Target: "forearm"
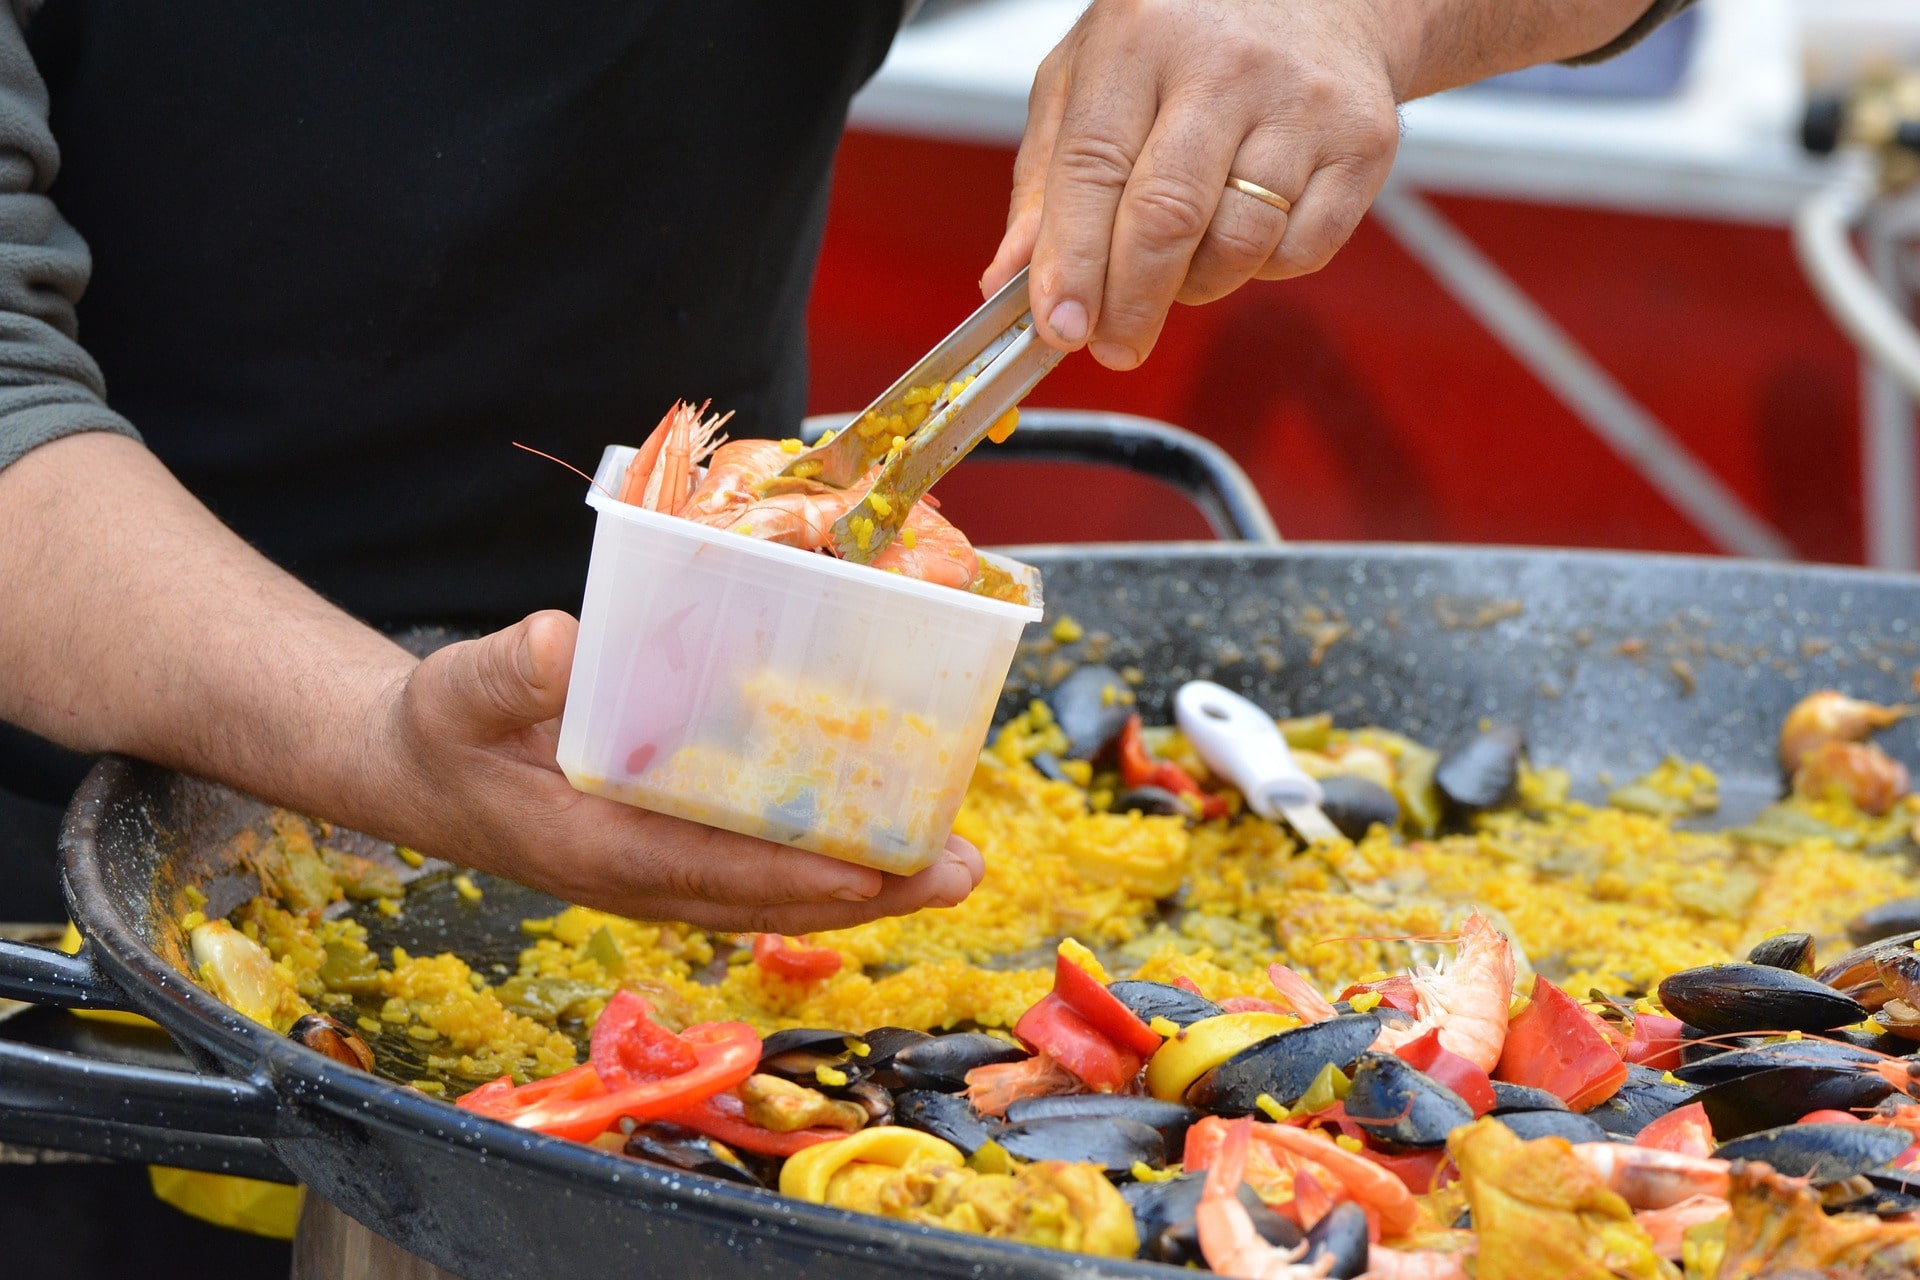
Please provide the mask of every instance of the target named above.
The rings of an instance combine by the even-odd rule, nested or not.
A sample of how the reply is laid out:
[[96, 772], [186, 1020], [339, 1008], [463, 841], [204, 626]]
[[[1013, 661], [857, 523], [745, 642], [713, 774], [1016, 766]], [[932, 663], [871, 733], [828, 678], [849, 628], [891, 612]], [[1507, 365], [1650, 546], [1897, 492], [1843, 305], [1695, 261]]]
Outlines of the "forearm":
[[365, 827], [392, 830], [395, 788], [382, 763], [389, 728], [381, 718], [416, 662], [398, 646], [328, 603], [246, 545], [189, 494], [143, 446], [124, 437], [95, 432], [71, 436], [38, 448], [0, 472], [0, 687], [0, 716], [77, 750], [122, 752], [229, 783], [262, 797]]
[[1535, 64], [1578, 58], [1610, 44], [1646, 15], [1653, 0], [1371, 0], [1388, 52], [1389, 72], [1397, 100], [1404, 101]]

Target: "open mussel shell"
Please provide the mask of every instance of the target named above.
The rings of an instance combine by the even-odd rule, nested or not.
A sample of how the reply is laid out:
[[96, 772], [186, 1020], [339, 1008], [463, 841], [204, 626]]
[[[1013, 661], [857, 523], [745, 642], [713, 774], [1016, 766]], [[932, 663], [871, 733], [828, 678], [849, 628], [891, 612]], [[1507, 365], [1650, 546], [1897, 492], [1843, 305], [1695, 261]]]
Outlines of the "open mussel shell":
[[1878, 1075], [1849, 1064], [1838, 1063], [1812, 1066], [1788, 1066], [1740, 1075], [1700, 1090], [1693, 1098], [1705, 1108], [1715, 1134], [1725, 1141], [1793, 1123], [1801, 1116], [1815, 1110], [1857, 1111], [1873, 1108], [1893, 1092], [1892, 1085]]
[[371, 1049], [357, 1032], [338, 1019], [323, 1013], [309, 1013], [298, 1018], [289, 1029], [289, 1038], [344, 1065], [370, 1072], [374, 1071], [374, 1056]]
[[892, 1055], [890, 1076], [900, 1081], [899, 1087], [957, 1092], [966, 1088], [966, 1073], [978, 1067], [1024, 1060], [1031, 1055], [1019, 1046], [981, 1032], [962, 1032], [935, 1036], [906, 1046]]
[[[1124, 1183], [1119, 1191], [1133, 1211], [1141, 1242], [1139, 1257], [1181, 1267], [1205, 1265], [1197, 1240], [1196, 1210], [1205, 1186], [1205, 1173], [1192, 1173], [1161, 1181]], [[1238, 1200], [1247, 1210], [1257, 1232], [1270, 1244], [1282, 1250], [1298, 1247], [1304, 1238], [1296, 1226], [1261, 1202], [1250, 1186], [1243, 1183], [1238, 1190]]]
[[1732, 1049], [1687, 1062], [1671, 1071], [1675, 1077], [1692, 1084], [1710, 1085], [1741, 1076], [1788, 1066], [1812, 1067], [1873, 1064], [1879, 1056], [1868, 1050], [1829, 1039], [1802, 1038], [1776, 1040], [1757, 1045]]
[[944, 1140], [970, 1156], [994, 1138], [998, 1125], [979, 1114], [967, 1100], [957, 1094], [926, 1090], [908, 1090], [894, 1096], [894, 1120], [898, 1125], [922, 1131]]
[[1663, 1072], [1635, 1064], [1628, 1067], [1628, 1079], [1612, 1097], [1582, 1113], [1610, 1134], [1631, 1138], [1653, 1121], [1694, 1099], [1700, 1091], [1697, 1086], [1670, 1081]]
[[1368, 1272], [1370, 1263], [1370, 1228], [1366, 1212], [1358, 1203], [1348, 1200], [1337, 1204], [1317, 1221], [1306, 1235], [1307, 1250], [1298, 1264], [1306, 1273], [1323, 1275], [1333, 1280], [1352, 1280]]
[[1112, 982], [1108, 991], [1143, 1021], [1150, 1022], [1157, 1017], [1162, 1017], [1182, 1027], [1209, 1017], [1220, 1016], [1224, 1011], [1220, 1006], [1193, 992], [1168, 984], [1135, 979]]
[[1015, 1158], [1031, 1161], [1054, 1160], [1096, 1164], [1111, 1176], [1128, 1174], [1137, 1162], [1157, 1168], [1166, 1164], [1167, 1144], [1158, 1130], [1139, 1122], [1113, 1116], [1057, 1116], [1005, 1125], [994, 1132], [993, 1140]]
[[1491, 1082], [1495, 1101], [1491, 1114], [1498, 1115], [1510, 1112], [1535, 1111], [1568, 1111], [1565, 1102], [1556, 1095], [1542, 1089], [1495, 1080]]
[[755, 1187], [765, 1187], [770, 1184], [732, 1150], [693, 1130], [662, 1121], [637, 1124], [627, 1136], [624, 1152], [629, 1157], [688, 1172]]
[[1860, 913], [1847, 923], [1846, 929], [1849, 940], [1857, 947], [1869, 945], [1899, 934], [1920, 932], [1920, 896], [1912, 896], [1881, 903]]
[[867, 1060], [854, 1055], [851, 1047], [862, 1038], [852, 1033], [825, 1029], [795, 1028], [772, 1033], [763, 1043], [757, 1071], [811, 1087], [819, 1087], [818, 1072], [823, 1066], [848, 1075], [850, 1083], [868, 1075]]
[[1519, 759], [1524, 746], [1524, 731], [1517, 726], [1501, 725], [1473, 733], [1455, 741], [1443, 754], [1434, 774], [1435, 784], [1456, 811], [1472, 814], [1496, 807], [1512, 798], [1517, 783]]
[[1429, 1148], [1442, 1146], [1453, 1129], [1473, 1123], [1473, 1110], [1457, 1093], [1394, 1055], [1370, 1051], [1360, 1054], [1351, 1076], [1351, 1086], [1345, 1101], [1346, 1114], [1383, 1143], [1406, 1148]]
[[1862, 1175], [1868, 1190], [1853, 1199], [1827, 1203], [1828, 1212], [1870, 1213], [1886, 1217], [1920, 1212], [1920, 1179], [1883, 1178], [1874, 1174]]
[[1018, 1100], [1007, 1106], [1005, 1120], [1011, 1124], [1069, 1116], [1094, 1118], [1109, 1117], [1135, 1121], [1159, 1131], [1168, 1153], [1182, 1150], [1187, 1130], [1200, 1118], [1200, 1113], [1192, 1107], [1144, 1096], [1094, 1093], [1037, 1097]]
[[1609, 1140], [1609, 1132], [1589, 1116], [1562, 1109], [1556, 1110], [1512, 1111], [1495, 1114], [1494, 1118], [1523, 1140], [1530, 1140], [1550, 1136], [1562, 1138], [1570, 1142], [1603, 1142]]
[[1372, 780], [1350, 775], [1337, 775], [1321, 779], [1322, 799], [1320, 808], [1341, 834], [1352, 840], [1359, 841], [1377, 824], [1392, 831], [1399, 823], [1400, 811], [1398, 802], [1391, 791]]
[[1685, 970], [1665, 978], [1658, 987], [1660, 1001], [1668, 1011], [1690, 1025], [1714, 1034], [1768, 1033], [1789, 1031], [1820, 1032], [1862, 1021], [1870, 1011], [1859, 1002], [1820, 981], [1786, 969], [1751, 963], [1730, 963]]
[[1186, 1101], [1205, 1112], [1225, 1116], [1252, 1115], [1257, 1109], [1257, 1100], [1263, 1093], [1284, 1107], [1296, 1102], [1328, 1064], [1346, 1071], [1378, 1036], [1380, 1021], [1374, 1014], [1349, 1014], [1281, 1032], [1253, 1044], [1199, 1077], [1187, 1091]]
[[1861, 1123], [1796, 1123], [1755, 1132], [1723, 1143], [1713, 1154], [1722, 1160], [1761, 1160], [1785, 1176], [1809, 1179], [1816, 1184], [1836, 1182], [1880, 1168], [1906, 1150], [1912, 1138], [1904, 1130]]
[[1912, 949], [1915, 942], [1920, 940], [1920, 928], [1903, 932], [1860, 946], [1825, 965], [1814, 974], [1814, 978], [1859, 1001], [1870, 1011], [1876, 1009], [1893, 995], [1885, 986], [1878, 971], [1880, 961]]
[[1088, 665], [1077, 668], [1049, 693], [1046, 699], [1056, 722], [1068, 740], [1068, 755], [1070, 759], [1091, 761], [1102, 757], [1118, 738], [1134, 708], [1132, 690], [1117, 671], [1102, 665]]
[[1815, 943], [1812, 935], [1805, 933], [1785, 933], [1764, 939], [1751, 948], [1747, 957], [1748, 963], [1783, 969], [1810, 976], [1815, 970]]

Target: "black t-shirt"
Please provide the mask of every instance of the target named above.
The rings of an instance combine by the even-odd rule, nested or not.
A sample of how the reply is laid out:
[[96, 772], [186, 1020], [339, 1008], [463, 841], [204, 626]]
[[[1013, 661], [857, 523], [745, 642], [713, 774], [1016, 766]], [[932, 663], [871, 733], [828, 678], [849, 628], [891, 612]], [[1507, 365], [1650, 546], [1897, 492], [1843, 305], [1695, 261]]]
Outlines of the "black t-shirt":
[[500, 624], [541, 606], [578, 607], [591, 530], [580, 479], [510, 446], [521, 440], [591, 470], [606, 443], [636, 443], [677, 397], [736, 411], [735, 434], [791, 433], [805, 407], [804, 311], [823, 223], [830, 167], [850, 96], [879, 64], [901, 17], [901, 0], [643, 0], [563, 4], [351, 2], [290, 8], [233, 0], [162, 6], [136, 0], [51, 0], [28, 32], [49, 89], [63, 167], [51, 195], [94, 251], [94, 279], [79, 308], [80, 339], [102, 365], [110, 399], [187, 486], [252, 543], [348, 609], [378, 623]]

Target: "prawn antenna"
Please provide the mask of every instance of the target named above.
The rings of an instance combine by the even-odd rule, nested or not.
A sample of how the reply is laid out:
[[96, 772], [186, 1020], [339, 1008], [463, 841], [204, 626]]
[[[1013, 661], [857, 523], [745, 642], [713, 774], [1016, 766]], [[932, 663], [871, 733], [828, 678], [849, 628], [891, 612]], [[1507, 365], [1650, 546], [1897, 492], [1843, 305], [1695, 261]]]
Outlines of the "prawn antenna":
[[602, 485], [591, 475], [562, 459], [541, 450], [514, 440], [512, 446], [557, 464], [586, 480], [610, 498], [618, 501], [617, 495]]

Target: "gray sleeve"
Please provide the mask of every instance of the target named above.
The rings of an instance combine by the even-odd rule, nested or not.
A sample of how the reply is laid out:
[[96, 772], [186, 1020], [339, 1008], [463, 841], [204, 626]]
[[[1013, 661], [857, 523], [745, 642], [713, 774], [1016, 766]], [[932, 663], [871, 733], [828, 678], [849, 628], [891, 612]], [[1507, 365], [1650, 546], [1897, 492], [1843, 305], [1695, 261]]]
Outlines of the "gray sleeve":
[[76, 432], [106, 430], [139, 438], [130, 423], [107, 407], [101, 370], [76, 340], [76, 304], [89, 280], [91, 261], [84, 240], [61, 217], [46, 193], [58, 169], [58, 150], [48, 123], [48, 92], [25, 44], [22, 13], [36, 6], [33, 0], [0, 1], [0, 469], [36, 446]]
[[1694, 0], [1653, 0], [1652, 4], [1638, 20], [1617, 38], [1606, 45], [1589, 53], [1565, 60], [1566, 65], [1584, 65], [1610, 59], [1638, 43], [1657, 27], [1692, 4]]

